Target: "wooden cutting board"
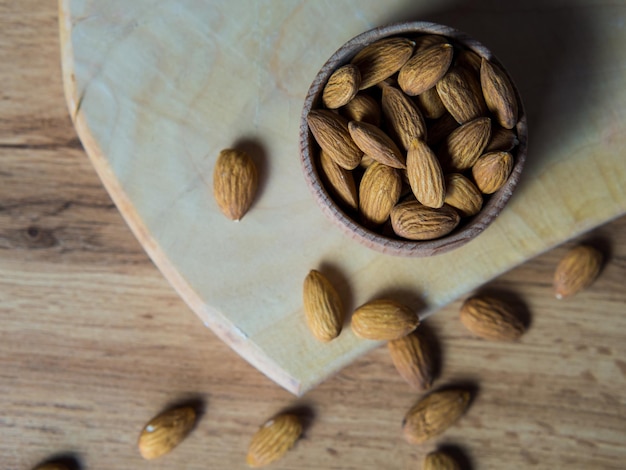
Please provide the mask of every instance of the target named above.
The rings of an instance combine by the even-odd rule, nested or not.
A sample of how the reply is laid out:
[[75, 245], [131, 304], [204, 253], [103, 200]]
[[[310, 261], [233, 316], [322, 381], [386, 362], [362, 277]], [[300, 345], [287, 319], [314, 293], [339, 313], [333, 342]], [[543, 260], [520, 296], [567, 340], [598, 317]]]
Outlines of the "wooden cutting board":
[[[625, 6], [605, 6], [600, 2], [574, 2], [565, 13], [549, 7], [494, 4], [493, 9], [470, 3], [463, 8], [434, 2], [390, 1], [299, 2], [191, 1], [60, 0], [64, 83], [69, 111], [89, 157], [127, 223], [161, 271], [203, 322], [248, 361], [290, 392], [301, 394], [379, 343], [357, 339], [348, 326], [332, 344], [321, 344], [312, 339], [304, 323], [301, 298], [302, 281], [311, 268], [321, 269], [337, 284], [349, 309], [377, 296], [392, 295], [419, 309], [422, 317], [543, 251], [626, 212], [626, 30], [623, 26]], [[450, 253], [426, 259], [405, 259], [377, 253], [352, 242], [323, 216], [304, 183], [300, 167], [298, 130], [302, 103], [312, 79], [328, 57], [348, 39], [368, 29], [396, 20], [432, 20], [462, 29], [492, 49], [510, 71], [523, 95], [531, 129], [527, 165], [519, 188], [502, 214], [478, 239]], [[249, 150], [261, 170], [260, 192], [250, 212], [237, 224], [222, 217], [211, 195], [212, 168], [220, 149], [234, 146]]]

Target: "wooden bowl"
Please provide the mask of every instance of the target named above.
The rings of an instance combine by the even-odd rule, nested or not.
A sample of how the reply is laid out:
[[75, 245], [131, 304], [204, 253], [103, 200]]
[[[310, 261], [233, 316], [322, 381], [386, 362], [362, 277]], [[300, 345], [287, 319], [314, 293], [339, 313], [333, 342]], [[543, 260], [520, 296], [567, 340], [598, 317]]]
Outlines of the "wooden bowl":
[[501, 212], [512, 195], [521, 175], [527, 152], [527, 121], [521, 97], [512, 79], [510, 80], [517, 95], [519, 109], [518, 120], [516, 127], [519, 143], [511, 152], [514, 157], [514, 167], [505, 185], [495, 193], [485, 197], [482, 210], [476, 215], [464, 221], [451, 233], [438, 239], [423, 241], [414, 241], [375, 232], [367, 228], [341, 208], [333, 199], [325, 187], [320, 175], [319, 166], [319, 148], [308, 127], [307, 116], [311, 110], [320, 107], [322, 91], [330, 75], [339, 67], [349, 62], [354, 55], [364, 47], [380, 39], [392, 36], [415, 36], [423, 34], [433, 34], [444, 35], [455, 44], [470, 50], [500, 66], [508, 74], [505, 68], [487, 48], [467, 35], [451, 27], [428, 22], [403, 22], [373, 29], [363, 33], [348, 41], [331, 56], [315, 77], [306, 96], [301, 117], [300, 134], [301, 161], [306, 182], [316, 201], [325, 215], [350, 237], [365, 246], [386, 254], [409, 257], [424, 257], [443, 253], [464, 245], [479, 235]]

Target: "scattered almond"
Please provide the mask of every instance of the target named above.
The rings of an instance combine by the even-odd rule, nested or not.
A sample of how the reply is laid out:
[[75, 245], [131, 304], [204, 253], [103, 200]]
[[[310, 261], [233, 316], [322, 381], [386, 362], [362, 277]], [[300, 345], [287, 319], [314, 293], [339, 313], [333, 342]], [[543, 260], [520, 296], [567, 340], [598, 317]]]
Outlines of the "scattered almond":
[[451, 232], [460, 223], [460, 215], [451, 207], [445, 204], [442, 208], [436, 209], [427, 207], [421, 204], [417, 201], [406, 201], [395, 206], [392, 210], [390, 216], [394, 232], [401, 237], [412, 240], [429, 240], [439, 238]]
[[362, 157], [363, 152], [358, 148], [352, 139], [348, 130], [348, 121], [343, 117], [329, 110], [311, 110], [307, 118], [309, 127], [319, 146], [327, 153], [330, 158], [343, 168], [350, 170], [355, 168], [359, 163]]
[[394, 340], [400, 338], [409, 334], [416, 329], [419, 324], [418, 316], [408, 307], [394, 300], [382, 299], [377, 299], [369, 302], [361, 306], [354, 311], [351, 321], [351, 327], [356, 336], [366, 339], [375, 340]]
[[513, 156], [508, 152], [495, 151], [487, 153], [478, 158], [472, 169], [472, 175], [477, 186], [483, 194], [492, 194], [499, 190], [507, 181], [513, 168]]
[[405, 159], [395, 142], [379, 128], [368, 123], [356, 121], [351, 121], [348, 126], [350, 135], [355, 143], [361, 151], [379, 162], [392, 167], [402, 169], [406, 168]]
[[342, 329], [344, 317], [344, 308], [340, 297], [338, 293], [331, 283], [323, 274], [316, 270], [311, 270], [305, 279], [303, 286], [303, 301], [307, 324], [314, 337], [323, 342], [327, 342], [337, 337]]
[[365, 47], [355, 55], [351, 63], [360, 69], [361, 79], [360, 89], [362, 90], [378, 84], [398, 71], [412, 55], [415, 43], [409, 39], [396, 37], [392, 37], [379, 40]]
[[483, 198], [481, 193], [475, 185], [466, 177], [459, 173], [451, 173], [446, 176], [446, 190], [445, 203], [455, 208], [461, 217], [470, 217], [476, 214], [481, 210], [483, 202]]
[[382, 91], [382, 108], [386, 121], [393, 132], [396, 141], [400, 143], [405, 150], [408, 150], [412, 140], [418, 138], [425, 139], [426, 133], [426, 125], [423, 117], [419, 109], [415, 103], [399, 89], [389, 85], [384, 85]]
[[404, 93], [411, 96], [418, 95], [433, 87], [446, 73], [452, 61], [454, 48], [451, 44], [445, 42], [443, 43], [434, 45], [422, 51], [415, 53], [401, 68], [398, 75], [398, 84]]
[[158, 415], [152, 419], [146, 424], [139, 437], [138, 444], [139, 451], [143, 458], [149, 460], [163, 456], [171, 451], [182, 442], [192, 429], [196, 420], [196, 412], [191, 406], [184, 406], [166, 411]]
[[517, 124], [518, 116], [518, 105], [513, 86], [504, 71], [497, 65], [483, 58], [480, 73], [481, 86], [483, 91], [484, 98], [488, 108], [493, 114], [500, 125], [507, 129], [512, 129]]
[[398, 170], [378, 162], [374, 162], [368, 167], [363, 176], [359, 188], [359, 209], [366, 225], [379, 225], [385, 222], [389, 217], [391, 211], [397, 202], [401, 194], [402, 182]]
[[461, 470], [459, 463], [449, 455], [441, 451], [435, 451], [428, 454], [425, 459], [422, 469], [425, 470]]
[[434, 363], [433, 352], [428, 338], [422, 333], [419, 328], [410, 334], [399, 339], [393, 340], [388, 342], [388, 349], [394, 365], [401, 377], [412, 387], [417, 390], [422, 391], [429, 389], [432, 385], [434, 369]]
[[425, 206], [433, 208], [439, 208], [443, 206], [445, 195], [445, 184], [443, 172], [439, 161], [434, 153], [426, 143], [418, 139], [413, 139], [408, 150], [407, 157], [407, 175], [413, 193], [418, 201]]
[[359, 89], [361, 82], [361, 76], [358, 68], [351, 64], [347, 64], [334, 71], [329, 78], [327, 83], [322, 92], [322, 101], [325, 106], [330, 109], [335, 109], [345, 105], [355, 97]]
[[248, 154], [240, 150], [226, 149], [221, 151], [215, 165], [213, 175], [213, 195], [222, 213], [231, 220], [240, 220], [250, 208], [256, 194], [258, 183], [258, 175], [256, 166]]
[[255, 468], [266, 466], [280, 459], [291, 449], [302, 434], [302, 425], [299, 419], [295, 414], [283, 413], [276, 416], [266, 422], [254, 435], [249, 445], [246, 461], [249, 466]]
[[354, 178], [353, 173], [343, 168], [332, 160], [325, 151], [320, 150], [320, 162], [323, 175], [334, 196], [346, 206], [356, 210], [358, 207], [358, 195]]
[[467, 390], [453, 389], [448, 390], [442, 390], [433, 392], [419, 400], [407, 413], [404, 419], [403, 426], [403, 430], [405, 438], [409, 443], [420, 444], [428, 440], [441, 434], [457, 421], [465, 411], [469, 403], [470, 398], [470, 394]]
[[513, 341], [518, 339], [525, 331], [525, 327], [521, 321], [517, 316], [513, 307], [509, 304], [499, 299], [489, 296], [482, 295], [469, 298], [463, 304], [460, 311], [460, 319], [462, 323], [468, 330], [476, 335], [485, 339], [500, 341]]
[[581, 245], [571, 249], [561, 260], [558, 264], [554, 276], [554, 289], [556, 297], [559, 299], [571, 296], [590, 286], [600, 273], [603, 257], [600, 251], [593, 247], [586, 245]]

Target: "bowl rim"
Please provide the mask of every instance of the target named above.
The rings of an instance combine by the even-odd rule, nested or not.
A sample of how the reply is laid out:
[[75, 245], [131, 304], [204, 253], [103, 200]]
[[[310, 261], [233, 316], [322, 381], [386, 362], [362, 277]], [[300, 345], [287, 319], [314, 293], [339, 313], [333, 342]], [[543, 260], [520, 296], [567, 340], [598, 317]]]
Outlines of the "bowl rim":
[[[305, 97], [300, 123], [300, 158], [305, 180], [317, 204], [325, 215], [350, 238], [369, 248], [384, 254], [407, 257], [425, 257], [444, 253], [464, 245], [478, 236], [494, 221], [510, 199], [519, 181], [525, 163], [527, 152], [528, 129], [525, 109], [518, 89], [507, 69], [487, 47], [467, 34], [452, 27], [431, 22], [419, 21], [409, 21], [390, 24], [373, 28], [354, 37], [337, 49], [325, 63], [314, 78]], [[396, 239], [371, 231], [351, 218], [332, 198], [323, 184], [315, 162], [315, 151], [316, 143], [308, 127], [307, 116], [320, 99], [323, 87], [334, 70], [348, 62], [363, 47], [377, 40], [394, 36], [432, 34], [444, 35], [481, 56], [498, 65], [508, 77], [514, 89], [518, 103], [518, 122], [516, 128], [519, 142], [514, 154], [515, 159], [514, 166], [505, 185], [492, 195], [477, 215], [473, 217], [460, 228], [438, 239], [421, 241]]]

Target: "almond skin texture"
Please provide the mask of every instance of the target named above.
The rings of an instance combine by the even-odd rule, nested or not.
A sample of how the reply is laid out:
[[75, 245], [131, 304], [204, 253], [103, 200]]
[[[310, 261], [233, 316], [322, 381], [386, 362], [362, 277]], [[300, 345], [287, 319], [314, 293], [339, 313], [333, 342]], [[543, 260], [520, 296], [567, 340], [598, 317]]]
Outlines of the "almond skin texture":
[[507, 129], [514, 128], [518, 120], [518, 105], [514, 89], [508, 77], [500, 67], [490, 62], [483, 58], [480, 73], [481, 86], [483, 91], [484, 98], [488, 108], [495, 117], [497, 122], [503, 127]]
[[147, 460], [151, 460], [162, 456], [168, 453], [181, 443], [192, 429], [196, 420], [196, 412], [191, 406], [185, 406], [166, 411], [155, 417], [146, 424], [139, 437], [138, 444], [139, 451], [143, 458]]
[[405, 159], [402, 153], [392, 139], [379, 128], [367, 123], [355, 121], [351, 121], [348, 126], [349, 133], [355, 143], [362, 152], [370, 156], [377, 161], [394, 168], [402, 169], [406, 169]]
[[365, 47], [354, 56], [350, 63], [354, 65], [359, 69], [361, 76], [361, 82], [360, 89], [362, 90], [378, 84], [398, 71], [412, 55], [415, 43], [409, 39], [403, 38], [386, 38], [375, 42]]
[[470, 70], [460, 67], [456, 67], [451, 69], [443, 78], [437, 82], [436, 88], [442, 102], [448, 111], [460, 125], [464, 123], [485, 115], [487, 111], [479, 81]]
[[303, 286], [303, 301], [307, 324], [314, 337], [323, 342], [330, 341], [338, 336], [342, 328], [344, 317], [344, 311], [341, 299], [337, 291], [326, 277], [317, 270], [311, 270], [305, 279]]
[[463, 390], [450, 389], [433, 392], [418, 401], [407, 413], [404, 419], [403, 426], [403, 431], [406, 441], [413, 444], [420, 444], [428, 440], [441, 434], [457, 421], [465, 411], [469, 403], [470, 397], [470, 392]]
[[361, 82], [361, 76], [358, 68], [351, 64], [347, 64], [334, 71], [329, 78], [327, 83], [322, 92], [322, 101], [325, 106], [330, 109], [335, 109], [345, 105], [355, 97], [359, 89]]
[[400, 143], [405, 150], [408, 150], [412, 140], [418, 138], [425, 139], [426, 135], [426, 125], [423, 117], [417, 105], [400, 90], [390, 85], [384, 85], [382, 91], [382, 106], [383, 114], [388, 124], [393, 131], [392, 137], [395, 137], [395, 141]]
[[398, 76], [398, 84], [404, 93], [410, 96], [416, 96], [435, 86], [435, 85], [446, 73], [452, 61], [453, 53], [454, 49], [452, 45], [446, 42], [432, 46], [422, 51], [415, 53], [403, 66], [400, 70]]
[[372, 96], [362, 93], [358, 93], [353, 99], [340, 109], [340, 112], [350, 121], [362, 121], [373, 125], [379, 127], [381, 122], [381, 109], [379, 104]]
[[489, 296], [476, 296], [466, 300], [462, 306], [460, 312], [460, 319], [463, 325], [471, 332], [476, 335], [485, 339], [499, 341], [514, 341], [520, 338], [525, 331], [524, 325], [516, 315], [512, 306], [499, 299]]
[[435, 87], [433, 87], [418, 95], [415, 98], [417, 101], [419, 109], [422, 111], [423, 116], [429, 119], [438, 119], [446, 113], [447, 111], [438, 94]]
[[400, 198], [402, 186], [402, 181], [398, 170], [378, 162], [374, 162], [368, 167], [363, 176], [359, 188], [359, 209], [366, 225], [373, 226], [382, 224], [387, 220], [392, 209]]
[[416, 329], [419, 324], [419, 320], [416, 314], [406, 306], [396, 301], [384, 299], [377, 299], [369, 302], [361, 306], [354, 311], [351, 322], [351, 326], [355, 335], [365, 339], [386, 341], [398, 339], [407, 335]]
[[496, 126], [492, 129], [490, 141], [485, 150], [486, 153], [496, 151], [509, 151], [519, 144], [519, 141], [516, 133], [512, 130], [503, 128], [499, 126]]
[[425, 206], [433, 208], [439, 208], [443, 206], [445, 195], [445, 182], [442, 168], [435, 154], [426, 143], [418, 139], [413, 139], [408, 150], [407, 157], [407, 175], [413, 193], [418, 201]]
[[424, 391], [430, 389], [433, 379], [434, 364], [433, 357], [433, 352], [427, 337], [426, 338], [419, 328], [416, 331], [402, 338], [388, 342], [388, 349], [394, 365], [402, 378], [414, 389], [420, 391]]
[[249, 466], [255, 468], [263, 467], [272, 463], [278, 460], [286, 454], [293, 446], [302, 434], [302, 425], [298, 417], [292, 414], [285, 413], [280, 414], [269, 420], [255, 433], [249, 445], [246, 461]]
[[461, 470], [459, 463], [446, 453], [440, 451], [436, 451], [428, 454], [425, 459], [422, 468], [424, 470]]
[[486, 117], [480, 117], [462, 125], [449, 134], [444, 140], [440, 149], [440, 153], [444, 166], [451, 171], [462, 171], [471, 168], [476, 162], [482, 153], [489, 141], [491, 133], [491, 120]]
[[401, 237], [413, 240], [429, 240], [438, 238], [448, 234], [460, 223], [460, 215], [451, 207], [445, 204], [442, 208], [436, 209], [427, 207], [414, 200], [404, 202], [396, 205], [392, 210], [390, 216], [394, 233]]
[[318, 144], [328, 155], [330, 158], [343, 168], [351, 170], [357, 167], [361, 159], [363, 152], [359, 149], [353, 141], [348, 130], [348, 121], [343, 117], [328, 110], [311, 110], [307, 118], [309, 128]]
[[222, 213], [231, 220], [240, 220], [249, 209], [255, 197], [258, 185], [258, 174], [256, 166], [248, 154], [242, 151], [230, 149], [226, 149], [221, 151], [214, 167], [213, 180], [213, 195]]
[[472, 175], [477, 186], [483, 194], [492, 194], [499, 190], [507, 181], [513, 168], [513, 158], [511, 153], [498, 151], [483, 154], [476, 162], [472, 168]]
[[415, 40], [415, 53], [423, 51], [432, 47], [433, 46], [443, 44], [448, 42], [445, 36], [434, 34], [428, 34], [417, 37]]
[[603, 260], [602, 254], [596, 249], [590, 246], [584, 245], [580, 245], [570, 250], [561, 260], [557, 266], [554, 276], [554, 288], [555, 296], [559, 299], [571, 296], [590, 286], [600, 273]]
[[477, 214], [481, 210], [483, 202], [483, 198], [481, 193], [475, 185], [467, 178], [461, 174], [457, 173], [451, 173], [446, 176], [446, 192], [445, 203], [455, 208], [461, 217], [470, 217]]
[[320, 163], [323, 175], [330, 190], [337, 199], [346, 206], [355, 210], [358, 208], [358, 195], [353, 173], [341, 167], [332, 160], [325, 151], [320, 150]]

